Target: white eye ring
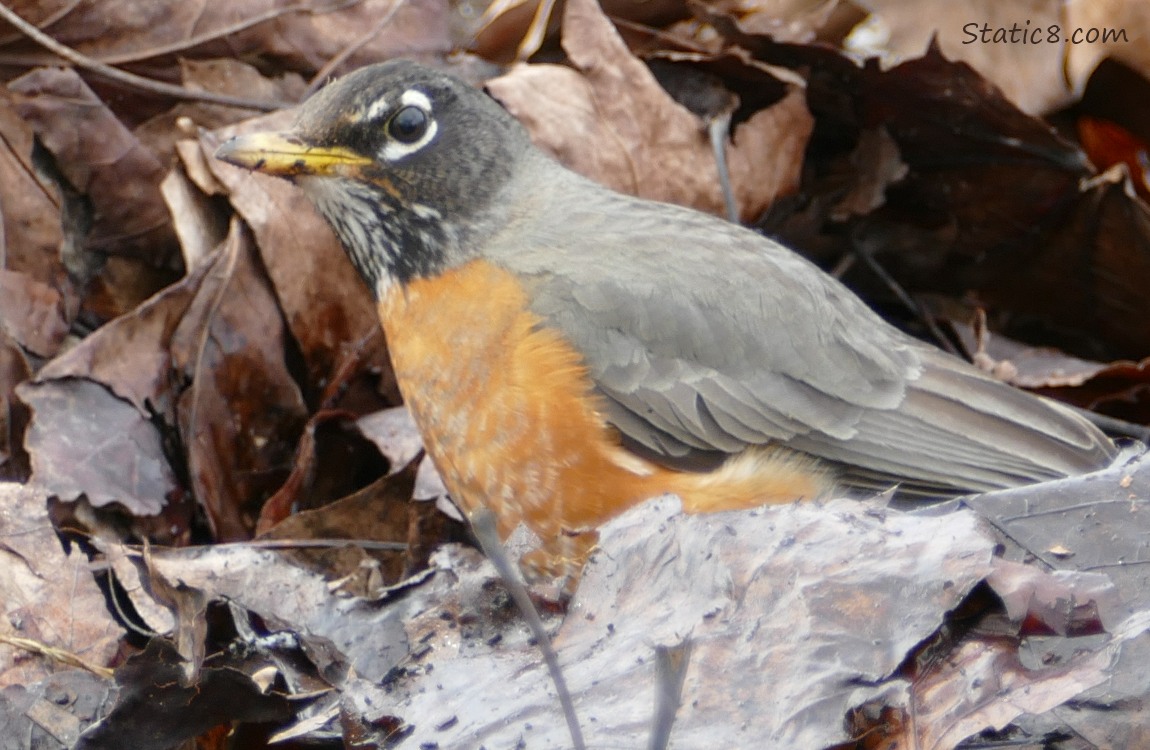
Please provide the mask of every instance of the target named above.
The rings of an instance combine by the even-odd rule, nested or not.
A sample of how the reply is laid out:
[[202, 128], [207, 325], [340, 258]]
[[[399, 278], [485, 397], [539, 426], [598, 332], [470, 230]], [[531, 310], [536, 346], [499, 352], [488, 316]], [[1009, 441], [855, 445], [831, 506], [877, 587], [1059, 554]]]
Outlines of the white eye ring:
[[403, 92], [400, 98], [401, 109], [405, 107], [412, 107], [423, 111], [427, 119], [426, 128], [421, 137], [411, 142], [403, 142], [390, 137], [384, 145], [380, 154], [385, 161], [395, 162], [420, 150], [434, 139], [438, 131], [438, 125], [432, 113], [432, 106], [429, 97], [421, 91], [414, 89], [410, 89]]

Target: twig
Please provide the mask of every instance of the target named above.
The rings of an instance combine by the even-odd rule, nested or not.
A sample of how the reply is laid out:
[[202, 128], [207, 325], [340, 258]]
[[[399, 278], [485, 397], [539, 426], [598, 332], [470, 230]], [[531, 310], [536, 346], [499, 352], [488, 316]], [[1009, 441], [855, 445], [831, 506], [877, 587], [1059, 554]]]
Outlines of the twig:
[[887, 286], [905, 307], [925, 325], [927, 329], [936, 340], [937, 344], [952, 354], [959, 355], [953, 344], [942, 332], [932, 317], [913, 299], [884, 267], [879, 263], [870, 250], [863, 242], [854, 242], [854, 251], [865, 263]]
[[34, 640], [0, 634], [0, 643], [4, 643], [31, 653], [39, 654], [56, 662], [83, 669], [105, 679], [111, 679], [114, 675], [113, 670], [102, 666], [96, 665], [71, 652], [50, 646]]
[[103, 56], [98, 61], [110, 65], [120, 65], [177, 53], [189, 49], [242, 32], [266, 22], [295, 13], [306, 13], [310, 15], [321, 15], [338, 12], [352, 6], [361, 4], [364, 0], [346, 0], [344, 2], [321, 9], [312, 8], [310, 3], [302, 3], [273, 9], [242, 20], [230, 25], [161, 46], [146, 49]]
[[[172, 548], [182, 550], [205, 549], [220, 550], [239, 548], [262, 549], [334, 549], [349, 546], [355, 546], [366, 550], [387, 551], [406, 551], [409, 547], [408, 543], [366, 540], [351, 538], [307, 539], [289, 539], [260, 539], [232, 542], [222, 542], [194, 547]], [[141, 546], [124, 544], [125, 554], [129, 556], [142, 556]]]
[[273, 111], [289, 105], [285, 102], [263, 102], [222, 94], [194, 91], [183, 87], [165, 83], [127, 72], [95, 60], [57, 41], [20, 17], [5, 5], [0, 4], [0, 18], [12, 25], [34, 41], [60, 57], [78, 67], [99, 75], [128, 87], [174, 98], [263, 111]]
[[[41, 27], [51, 26], [73, 12], [80, 4], [83, 0], [71, 0], [68, 3], [63, 5], [38, 22]], [[20, 37], [20, 32], [10, 34], [6, 34], [0, 38], [0, 45], [6, 45], [14, 41]]]
[[304, 94], [304, 98], [309, 97], [324, 85], [333, 70], [334, 70], [353, 54], [364, 46], [388, 24], [403, 5], [406, 0], [394, 0], [388, 12], [362, 36], [345, 46], [343, 50], [332, 58], [320, 68], [314, 76]]

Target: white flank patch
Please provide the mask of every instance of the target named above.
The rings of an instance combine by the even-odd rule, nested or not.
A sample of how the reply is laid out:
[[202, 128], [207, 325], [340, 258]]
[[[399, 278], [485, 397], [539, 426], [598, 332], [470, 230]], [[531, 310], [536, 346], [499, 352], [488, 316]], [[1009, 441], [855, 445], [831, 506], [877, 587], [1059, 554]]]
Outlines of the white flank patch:
[[609, 457], [612, 463], [630, 473], [641, 477], [653, 475], [653, 468], [650, 463], [622, 448], [615, 447], [610, 450]]

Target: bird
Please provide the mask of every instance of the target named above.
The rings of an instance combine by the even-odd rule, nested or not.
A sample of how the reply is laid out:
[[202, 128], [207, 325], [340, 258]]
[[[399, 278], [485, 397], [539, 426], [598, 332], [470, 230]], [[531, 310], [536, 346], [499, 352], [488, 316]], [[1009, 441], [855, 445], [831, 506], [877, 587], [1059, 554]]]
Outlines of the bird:
[[479, 88], [422, 64], [394, 59], [364, 67], [330, 83], [301, 105], [290, 131], [241, 134], [221, 144], [215, 156], [227, 163], [294, 181], [327, 220], [374, 298], [402, 396], [452, 497], [466, 514], [490, 510], [503, 538], [523, 523], [539, 539], [539, 566], [551, 572], [576, 568], [593, 545], [595, 528], [647, 498], [678, 494], [685, 512], [709, 512], [816, 499], [837, 491], [893, 486], [912, 497], [978, 493], [1090, 472], [1107, 466], [1118, 453], [1114, 443], [1085, 417], [1063, 405], [1015, 388], [885, 322], [848, 288], [794, 251], [749, 228], [692, 209], [617, 193], [567, 169], [537, 147], [520, 123]]

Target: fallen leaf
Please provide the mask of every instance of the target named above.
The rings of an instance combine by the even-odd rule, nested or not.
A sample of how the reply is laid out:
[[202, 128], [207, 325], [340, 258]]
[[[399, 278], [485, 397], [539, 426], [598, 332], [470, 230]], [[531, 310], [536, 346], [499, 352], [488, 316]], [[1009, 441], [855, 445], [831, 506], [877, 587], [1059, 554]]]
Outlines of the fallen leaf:
[[[673, 742], [692, 747], [742, 747], [765, 742], [787, 747], [823, 747], [843, 739], [842, 716], [861, 696], [885, 694], [893, 688], [884, 684], [911, 648], [937, 628], [940, 612], [954, 606], [989, 570], [992, 544], [969, 514], [927, 518], [876, 511], [854, 501], [834, 501], [824, 506], [804, 504], [738, 513], [687, 516], [677, 513], [677, 503], [664, 500], [640, 506], [608, 524], [554, 641], [590, 747], [605, 743], [644, 746], [655, 704], [655, 647], [693, 641]], [[384, 712], [408, 721], [410, 742], [458, 746], [479, 735], [488, 743], [513, 745], [522, 738], [534, 747], [570, 746], [564, 725], [559, 721], [549, 678], [533, 646], [505, 641], [483, 645], [488, 634], [476, 624], [473, 637], [443, 627], [439, 612], [433, 609], [408, 622], [409, 633], [434, 633], [414, 668], [390, 685], [391, 699]]]
[[172, 338], [170, 354], [173, 368], [190, 383], [178, 396], [177, 418], [187, 457], [191, 490], [206, 512], [216, 538], [223, 541], [250, 538], [261, 505], [288, 477], [292, 455], [307, 416], [303, 397], [285, 362], [286, 331], [274, 290], [258, 264], [252, 236], [235, 220], [226, 242], [217, 255]]
[[[574, 170], [612, 188], [647, 198], [677, 203], [725, 215], [716, 162], [702, 120], [676, 101], [662, 88], [645, 64], [632, 55], [602, 11], [591, 0], [570, 0], [564, 13], [563, 44], [575, 69], [552, 65], [519, 65], [503, 77], [488, 81], [487, 90], [527, 127], [535, 143]], [[794, 90], [775, 105], [756, 112], [735, 129], [726, 152], [740, 215], [745, 219], [757, 217], [779, 196], [796, 188], [804, 150], [812, 125], [800, 91]]]
[[170, 218], [157, 190], [166, 171], [156, 156], [142, 145], [72, 69], [46, 68], [31, 72], [10, 83], [9, 88], [22, 96], [17, 103], [20, 114], [32, 124], [40, 141], [52, 152], [58, 166], [72, 187], [92, 203], [92, 224], [84, 240], [87, 252], [130, 255], [158, 267], [169, 267], [175, 259], [176, 245]]
[[1071, 93], [1063, 74], [1063, 59], [1073, 47], [1063, 35], [1071, 33], [1071, 27], [1067, 26], [1062, 5], [1041, 0], [968, 0], [958, 3], [941, 0], [924, 0], [911, 4], [888, 0], [861, 0], [860, 4], [872, 14], [846, 39], [845, 48], [861, 56], [879, 56], [888, 67], [922, 56], [933, 42], [948, 59], [965, 62], [1000, 89], [1021, 111], [1035, 115], [1045, 114], [1069, 104]]
[[48, 518], [45, 495], [33, 489], [10, 483], [0, 483], [0, 600], [3, 611], [3, 626], [0, 630], [0, 686], [31, 685], [46, 678], [59, 667], [42, 656], [34, 656], [5, 642], [5, 638], [17, 637], [65, 651], [99, 667], [107, 666], [118, 649], [123, 630], [108, 613], [103, 593], [91, 576], [87, 555], [75, 546], [66, 552]]
[[50, 358], [58, 352], [70, 328], [64, 316], [64, 301], [62, 295], [53, 288], [23, 273], [0, 269], [0, 324], [11, 338], [27, 351], [41, 358]]

